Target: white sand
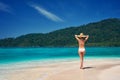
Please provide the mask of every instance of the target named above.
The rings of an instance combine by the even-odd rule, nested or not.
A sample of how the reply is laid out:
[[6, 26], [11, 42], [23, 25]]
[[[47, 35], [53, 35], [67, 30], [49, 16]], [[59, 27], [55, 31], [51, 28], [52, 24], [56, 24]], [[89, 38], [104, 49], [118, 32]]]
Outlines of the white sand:
[[[12, 72], [7, 73], [7, 75], [1, 80], [119, 80], [120, 78], [120, 59], [102, 59], [104, 60], [96, 59], [98, 60], [94, 59], [90, 59], [92, 60], [86, 59], [88, 60], [84, 61], [84, 68], [86, 69], [79, 69], [80, 65], [79, 67], [79, 61], [77, 60], [78, 61], [73, 61], [63, 62], [53, 63], [45, 64], [41, 66], [30, 67], [22, 69], [12, 70]], [[1, 79], [4, 76], [0, 76]]]

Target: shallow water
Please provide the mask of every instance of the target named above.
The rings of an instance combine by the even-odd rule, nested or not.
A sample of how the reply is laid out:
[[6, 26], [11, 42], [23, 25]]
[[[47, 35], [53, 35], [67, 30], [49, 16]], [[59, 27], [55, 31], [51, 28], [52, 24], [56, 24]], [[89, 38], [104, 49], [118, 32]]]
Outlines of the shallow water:
[[[44, 61], [51, 60], [55, 61], [59, 59], [79, 58], [78, 53], [78, 48], [0, 48], [0, 64], [4, 64], [13, 63], [20, 62], [33, 61], [35, 60], [40, 61]], [[86, 51], [85, 57], [88, 58], [120, 58], [120, 47], [88, 47], [87, 46]]]
[[[27, 69], [39, 67], [43, 67], [48, 64], [48, 65], [51, 64], [64, 62], [68, 62], [66, 63], [73, 61], [79, 61], [78, 48], [0, 48], [0, 80], [9, 80], [7, 76], [12, 73], [26, 70]], [[86, 49], [85, 60], [96, 59], [103, 59], [101, 60], [111, 58], [115, 60], [115, 59], [120, 60], [120, 47], [87, 47]], [[47, 74], [45, 73], [46, 75], [41, 76], [39, 80], [43, 80], [43, 76], [44, 78]]]

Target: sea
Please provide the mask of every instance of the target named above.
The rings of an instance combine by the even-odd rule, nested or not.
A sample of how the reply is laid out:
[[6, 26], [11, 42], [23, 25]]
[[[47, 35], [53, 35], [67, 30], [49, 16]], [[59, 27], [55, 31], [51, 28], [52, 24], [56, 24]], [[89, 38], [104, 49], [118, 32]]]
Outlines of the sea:
[[[53, 60], [66, 59], [77, 58], [75, 59], [79, 58], [78, 52], [78, 48], [77, 47], [67, 48], [66, 47], [62, 48], [61, 47], [55, 48], [46, 48], [40, 47], [42, 48], [0, 48], [0, 64], [6, 64], [13, 63], [32, 61], [36, 60], [41, 61]], [[87, 47], [86, 49], [85, 58], [120, 58], [120, 47]]]
[[[78, 50], [78, 48], [76, 47], [69, 48], [63, 47], [65, 48], [61, 47], [53, 48], [54, 47], [50, 48], [47, 48], [42, 47], [38, 48], [0, 48], [0, 65], [5, 64], [21, 63], [22, 62], [38, 61], [42, 62], [43, 60], [43, 62], [52, 61], [62, 60], [65, 61], [63, 60], [79, 59]], [[86, 47], [86, 49], [85, 58], [89, 59], [94, 58], [120, 58], [120, 47]]]
[[[46, 47], [41, 47], [39, 48], [0, 48], [0, 80], [8, 80], [6, 79], [5, 79], [5, 75], [6, 75], [16, 70], [19, 70], [27, 68], [34, 67], [38, 66], [39, 67], [43, 65], [55, 63], [62, 62], [68, 62], [81, 60], [80, 59], [78, 52], [78, 48], [76, 47], [69, 47], [71, 48], [63, 47], [55, 47], [57, 48], [53, 47], [45, 48]], [[84, 55], [85, 60], [96, 59], [112, 59], [116, 60], [114, 59], [120, 60], [120, 47], [86, 47], [85, 57]]]
[[[0, 68], [1, 70], [1, 65], [7, 65], [7, 66], [12, 64], [13, 65], [21, 63], [32, 64], [34, 63], [41, 64], [46, 64], [50, 62], [67, 61], [78, 60], [80, 58], [78, 53], [78, 49], [77, 47], [65, 48], [67, 47], [48, 48], [41, 47], [39, 48], [0, 48]], [[116, 59], [120, 59], [120, 47], [86, 47], [85, 58], [86, 59], [104, 59], [109, 58]]]

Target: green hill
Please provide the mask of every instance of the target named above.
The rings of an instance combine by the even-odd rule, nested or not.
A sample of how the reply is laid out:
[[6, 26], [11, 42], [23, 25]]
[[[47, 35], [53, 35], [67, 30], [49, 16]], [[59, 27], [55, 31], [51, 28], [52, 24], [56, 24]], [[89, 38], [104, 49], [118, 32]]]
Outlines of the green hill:
[[29, 34], [20, 36], [16, 38], [11, 38], [1, 39], [0, 42], [0, 47], [72, 47], [77, 46], [77, 42], [74, 37], [75, 34], [80, 34], [78, 33], [82, 32], [86, 34], [90, 34], [88, 35], [90, 36], [88, 41], [87, 42], [86, 46], [120, 46], [120, 19], [114, 18], [110, 18], [112, 19], [108, 19], [97, 22], [91, 23], [84, 25], [76, 27], [71, 27], [63, 29], [58, 30], [48, 33], [44, 34], [38, 33]]

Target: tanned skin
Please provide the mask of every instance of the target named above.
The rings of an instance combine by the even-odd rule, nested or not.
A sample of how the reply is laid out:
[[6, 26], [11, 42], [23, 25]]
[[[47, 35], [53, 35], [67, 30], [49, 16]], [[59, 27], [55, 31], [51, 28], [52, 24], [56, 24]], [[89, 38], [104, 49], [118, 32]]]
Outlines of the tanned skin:
[[[75, 35], [75, 37], [78, 42], [79, 48], [85, 48], [85, 42], [88, 40], [89, 36], [89, 35], [84, 36], [85, 38], [86, 39], [81, 38], [83, 37], [79, 38], [78, 35]], [[85, 51], [82, 52], [78, 50], [78, 53], [80, 57], [80, 69], [83, 69], [83, 63]]]

